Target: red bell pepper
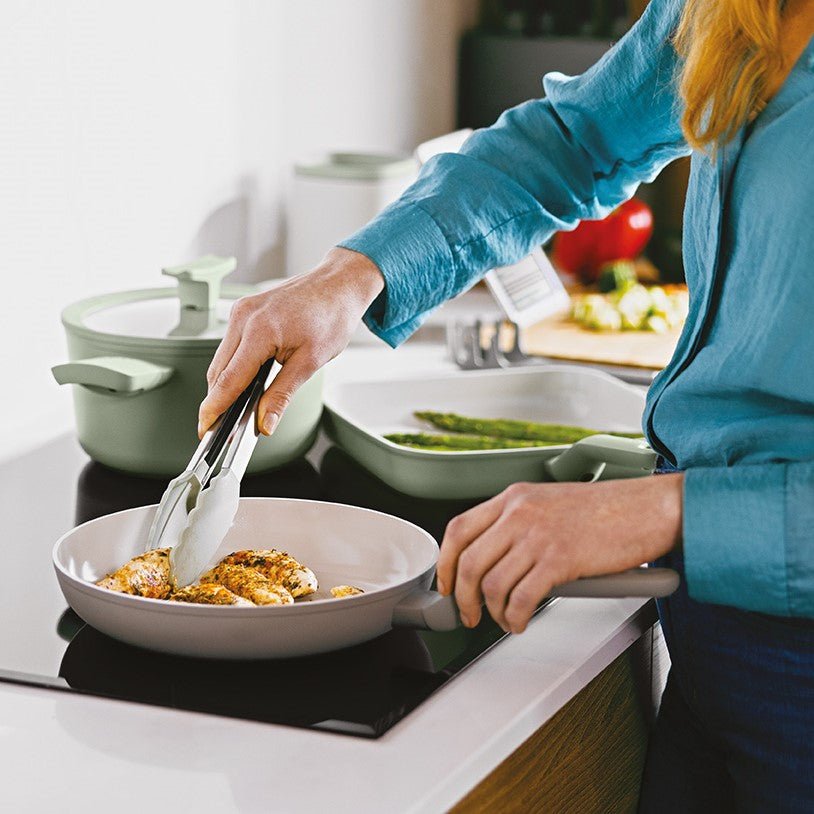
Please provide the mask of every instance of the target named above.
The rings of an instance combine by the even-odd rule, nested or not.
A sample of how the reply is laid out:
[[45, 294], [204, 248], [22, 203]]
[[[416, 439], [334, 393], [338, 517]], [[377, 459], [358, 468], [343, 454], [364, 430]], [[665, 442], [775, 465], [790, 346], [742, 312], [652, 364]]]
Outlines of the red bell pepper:
[[554, 237], [552, 258], [555, 265], [563, 271], [578, 275], [586, 283], [595, 282], [603, 264], [620, 259], [633, 259], [640, 254], [650, 239], [653, 229], [653, 218], [651, 209], [643, 201], [633, 198], [623, 204], [602, 220], [583, 220], [574, 230], [558, 232]]

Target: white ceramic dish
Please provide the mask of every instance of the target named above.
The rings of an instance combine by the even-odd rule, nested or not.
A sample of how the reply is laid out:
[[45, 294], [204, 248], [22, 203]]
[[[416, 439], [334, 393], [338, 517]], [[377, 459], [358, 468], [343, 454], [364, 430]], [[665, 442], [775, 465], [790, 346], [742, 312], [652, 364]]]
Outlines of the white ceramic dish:
[[[563, 452], [564, 446], [524, 449], [448, 452], [425, 451], [398, 446], [382, 437], [387, 433], [428, 431], [428, 427], [411, 415], [416, 410], [430, 410], [489, 418], [506, 418], [575, 425], [605, 431], [637, 432], [640, 428], [645, 399], [645, 390], [625, 383], [608, 374], [575, 366], [558, 365], [524, 370], [465, 372], [384, 382], [341, 383], [330, 386], [325, 393], [325, 425], [330, 435], [367, 469], [394, 488], [409, 495], [425, 498], [475, 498], [492, 496], [514, 482], [549, 480], [544, 463]], [[601, 476], [605, 479], [638, 476], [643, 472], [609, 465]]]

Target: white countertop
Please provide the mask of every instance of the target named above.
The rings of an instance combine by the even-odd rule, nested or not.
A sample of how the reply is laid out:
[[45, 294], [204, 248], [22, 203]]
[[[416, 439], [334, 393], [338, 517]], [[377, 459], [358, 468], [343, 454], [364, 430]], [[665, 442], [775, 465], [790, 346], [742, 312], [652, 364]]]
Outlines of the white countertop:
[[110, 809], [122, 814], [146, 811], [251, 812], [440, 812], [464, 795], [654, 623], [653, 609], [639, 600], [561, 599], [542, 611], [523, 635], [504, 640], [376, 741], [75, 695], [62, 692], [0, 684], [0, 812], [92, 812]]
[[[655, 618], [653, 606], [641, 600], [559, 599], [541, 612], [524, 634], [504, 640], [377, 741], [217, 717], [0, 683], [0, 812], [146, 811], [247, 812], [304, 812], [326, 808], [338, 812], [438, 812], [455, 803], [649, 628]], [[375, 347], [356, 348], [333, 364], [330, 375], [348, 378], [364, 371], [366, 377], [453, 368], [437, 347], [408, 346], [396, 353]]]

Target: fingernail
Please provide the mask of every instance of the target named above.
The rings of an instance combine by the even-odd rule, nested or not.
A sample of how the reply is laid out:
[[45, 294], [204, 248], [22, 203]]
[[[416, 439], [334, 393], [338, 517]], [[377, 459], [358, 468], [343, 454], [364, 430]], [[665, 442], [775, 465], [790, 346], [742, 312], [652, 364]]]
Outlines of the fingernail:
[[279, 415], [273, 412], [268, 412], [264, 417], [262, 426], [263, 432], [267, 435], [271, 435], [275, 429], [279, 421]]
[[437, 582], [437, 591], [443, 595], [446, 595], [447, 592], [445, 583], [442, 580], [438, 579]]
[[468, 616], [464, 614], [461, 614], [461, 621], [464, 627], [471, 627], [471, 624]]

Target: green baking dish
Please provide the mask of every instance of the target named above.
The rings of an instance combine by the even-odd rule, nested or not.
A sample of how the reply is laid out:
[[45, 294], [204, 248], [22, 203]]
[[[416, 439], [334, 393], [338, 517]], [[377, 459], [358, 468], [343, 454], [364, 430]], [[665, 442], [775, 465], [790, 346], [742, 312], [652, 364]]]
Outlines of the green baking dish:
[[607, 431], [632, 432], [639, 431], [645, 392], [608, 374], [574, 366], [558, 365], [531, 369], [453, 373], [440, 376], [335, 384], [326, 387], [324, 425], [330, 437], [370, 472], [390, 486], [410, 496], [422, 498], [466, 499], [485, 498], [498, 493], [512, 483], [557, 480], [590, 480], [638, 477], [652, 473], [656, 454], [641, 440], [598, 436], [573, 445], [574, 454], [562, 458], [567, 445], [536, 448], [449, 452], [405, 448], [383, 438], [384, 433], [415, 432], [426, 428], [411, 415], [416, 410], [434, 410], [490, 418], [508, 418], [576, 425]]

